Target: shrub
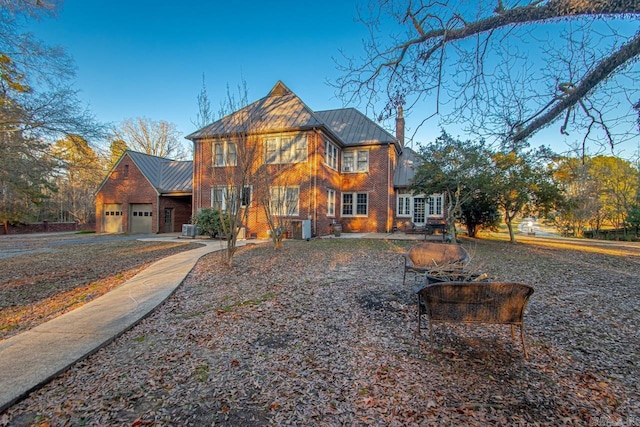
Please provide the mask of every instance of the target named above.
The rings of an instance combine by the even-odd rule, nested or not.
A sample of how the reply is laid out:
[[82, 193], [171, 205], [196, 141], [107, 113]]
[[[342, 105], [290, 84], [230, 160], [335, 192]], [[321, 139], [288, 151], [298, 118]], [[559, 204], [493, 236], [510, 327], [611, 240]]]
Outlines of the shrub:
[[212, 208], [202, 208], [196, 213], [192, 219], [193, 224], [197, 225], [201, 234], [204, 235], [204, 234], [208, 235], [212, 238], [223, 235], [225, 229], [228, 230], [230, 226], [228, 214]]

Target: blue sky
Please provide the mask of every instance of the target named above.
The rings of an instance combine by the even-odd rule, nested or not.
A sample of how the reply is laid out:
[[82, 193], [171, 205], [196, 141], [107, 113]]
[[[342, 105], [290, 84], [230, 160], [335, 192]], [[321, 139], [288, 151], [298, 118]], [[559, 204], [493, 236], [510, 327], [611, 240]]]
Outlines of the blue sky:
[[143, 116], [175, 123], [183, 136], [195, 130], [193, 123], [198, 112], [196, 98], [202, 87], [203, 72], [212, 108], [216, 114], [229, 84], [233, 92], [244, 79], [247, 84], [250, 102], [263, 97], [280, 79], [314, 110], [339, 108], [343, 105], [334, 95], [334, 89], [326, 84], [327, 80], [334, 80], [339, 76], [333, 58], [340, 56], [340, 48], [357, 54], [361, 49], [361, 41], [366, 34], [364, 26], [355, 22], [356, 8], [351, 1], [329, 0], [312, 6], [304, 1], [227, 2], [186, 0], [178, 2], [139, 0], [134, 1], [66, 0], [57, 18], [47, 19], [30, 26], [33, 33], [48, 44], [63, 46], [74, 59], [77, 66], [76, 86], [81, 98], [101, 121], [117, 123], [125, 119]]
[[[77, 64], [76, 88], [80, 90], [80, 97], [100, 121], [118, 123], [129, 118], [143, 117], [175, 123], [181, 135], [185, 136], [195, 130], [194, 123], [198, 111], [196, 98], [202, 87], [203, 72], [212, 108], [216, 114], [229, 85], [234, 90], [244, 80], [247, 84], [250, 102], [265, 96], [277, 81], [281, 80], [315, 111], [344, 107], [327, 82], [336, 80], [340, 75], [334, 60], [341, 57], [341, 50], [352, 56], [363, 56], [362, 40], [368, 36], [364, 25], [356, 21], [358, 1], [334, 0], [313, 3], [297, 0], [227, 2], [196, 0], [170, 1], [154, 0], [65, 0], [57, 18], [50, 18], [32, 24], [29, 29], [46, 44], [63, 46]], [[558, 135], [558, 125], [538, 133], [531, 141], [533, 145], [548, 144], [557, 151], [566, 150], [568, 141]], [[417, 132], [416, 141], [430, 142], [441, 133], [436, 117]], [[419, 115], [410, 113], [407, 118], [407, 135], [417, 127]], [[447, 128], [452, 135], [467, 139], [459, 130]], [[632, 145], [626, 149], [628, 156], [638, 148]], [[348, 104], [366, 113], [363, 106]], [[190, 147], [190, 142], [184, 140], [185, 147]]]

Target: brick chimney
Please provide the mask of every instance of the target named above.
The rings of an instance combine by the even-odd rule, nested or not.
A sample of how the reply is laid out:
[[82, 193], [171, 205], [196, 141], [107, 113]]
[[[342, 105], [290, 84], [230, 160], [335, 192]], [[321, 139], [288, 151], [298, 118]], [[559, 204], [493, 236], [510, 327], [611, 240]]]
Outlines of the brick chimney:
[[398, 106], [398, 114], [396, 120], [396, 137], [402, 147], [404, 147], [405, 129], [405, 121], [403, 115], [403, 110], [402, 106]]

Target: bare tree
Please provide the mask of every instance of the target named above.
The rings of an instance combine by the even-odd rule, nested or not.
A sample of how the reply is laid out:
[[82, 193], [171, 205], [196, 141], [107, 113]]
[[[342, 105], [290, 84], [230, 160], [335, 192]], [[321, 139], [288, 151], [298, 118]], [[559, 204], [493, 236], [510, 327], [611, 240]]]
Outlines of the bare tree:
[[114, 133], [117, 139], [123, 140], [130, 149], [161, 157], [172, 158], [178, 160], [184, 160], [187, 156], [184, 146], [180, 141], [180, 135], [175, 124], [163, 120], [157, 121], [144, 117], [139, 117], [134, 119], [128, 119], [123, 121], [118, 128], [114, 129]]
[[[193, 134], [197, 155], [211, 155], [212, 207], [218, 211], [217, 217], [222, 219], [221, 227], [227, 240], [226, 263], [232, 265], [239, 231], [246, 225], [249, 213], [265, 221], [270, 231], [275, 247], [279, 248], [291, 225], [291, 218], [297, 216], [300, 209], [300, 183], [294, 181], [294, 174], [287, 173], [307, 152], [306, 139], [300, 135], [288, 134], [286, 148], [282, 148], [280, 137], [269, 138], [264, 135], [264, 100], [249, 104], [246, 84], [243, 80], [235, 95], [227, 86], [227, 96], [220, 106], [219, 120]], [[206, 162], [199, 162], [200, 167], [209, 167]], [[196, 177], [203, 171], [195, 171]], [[272, 103], [268, 107], [276, 109]]]
[[[561, 121], [560, 130], [564, 135], [578, 130], [582, 133], [582, 150], [589, 143], [610, 148], [627, 138], [636, 137], [634, 104], [640, 99], [640, 91], [637, 85], [638, 67], [635, 61], [640, 54], [640, 35], [635, 24], [640, 13], [640, 2], [632, 0], [590, 1], [555, 0], [508, 1], [497, 0], [473, 2], [447, 1], [401, 1], [373, 0], [368, 14], [361, 13], [361, 20], [370, 29], [371, 38], [365, 45], [366, 54], [363, 60], [346, 59], [340, 66], [346, 74], [336, 82], [341, 97], [349, 102], [362, 101], [373, 109], [381, 102], [385, 106], [378, 112], [380, 120], [394, 114], [398, 105], [404, 105], [407, 110], [427, 102], [433, 108], [422, 117], [425, 121], [439, 114], [446, 123], [463, 121], [468, 131], [520, 143], [554, 122]], [[396, 26], [386, 32], [390, 21]]]
[[222, 229], [227, 241], [226, 260], [227, 264], [231, 267], [237, 247], [237, 238], [246, 220], [250, 208], [255, 202], [253, 192], [253, 178], [262, 159], [258, 145], [259, 140], [251, 135], [256, 120], [248, 107], [248, 94], [246, 83], [238, 87], [238, 94], [237, 98], [227, 86], [227, 96], [220, 106], [220, 114], [225, 128], [230, 130], [221, 138], [212, 140], [213, 168], [213, 180], [215, 184], [212, 190], [212, 205], [220, 214], [220, 218], [226, 218], [222, 223]]
[[202, 87], [200, 92], [197, 97], [198, 111], [196, 119], [191, 122], [196, 126], [197, 130], [198, 129], [202, 128], [213, 122], [214, 118], [209, 97], [207, 92], [204, 73], [203, 72], [202, 81]]
[[33, 209], [54, 189], [49, 179], [56, 165], [50, 156], [49, 149], [54, 139], [73, 134], [88, 139], [104, 137], [105, 129], [79, 101], [73, 83], [75, 72], [73, 61], [62, 48], [47, 46], [25, 31], [25, 24], [28, 20], [55, 15], [59, 1], [55, 0], [3, 0], [0, 4], [0, 155], [0, 219], [7, 222], [32, 219]]
[[300, 207], [300, 189], [299, 182], [294, 181], [295, 175], [287, 172], [295, 168], [295, 164], [273, 163], [266, 160], [256, 172], [254, 179], [256, 183], [256, 199], [261, 206], [268, 225], [271, 239], [275, 249], [279, 249], [292, 225], [291, 218], [297, 217]]

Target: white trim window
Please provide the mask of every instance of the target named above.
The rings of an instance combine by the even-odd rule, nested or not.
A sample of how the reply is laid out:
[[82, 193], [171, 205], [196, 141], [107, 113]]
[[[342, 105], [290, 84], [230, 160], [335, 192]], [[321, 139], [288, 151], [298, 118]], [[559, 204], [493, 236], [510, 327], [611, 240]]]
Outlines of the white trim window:
[[[227, 211], [229, 209], [234, 210], [235, 202], [235, 192], [233, 187], [223, 186], [214, 186], [212, 188], [211, 207], [217, 210]], [[241, 207], [247, 207], [251, 204], [252, 196], [252, 186], [244, 186], [241, 192]]]
[[368, 216], [368, 193], [342, 193], [342, 216]]
[[367, 172], [369, 171], [369, 150], [365, 149], [366, 150], [344, 150], [342, 154], [342, 172], [354, 173]]
[[297, 136], [289, 136], [267, 137], [265, 140], [265, 162], [269, 164], [296, 163], [307, 161], [307, 138], [303, 135], [299, 135]]
[[409, 194], [399, 194], [397, 198], [397, 217], [411, 217], [411, 208], [412, 196]]
[[227, 190], [227, 186], [214, 186], [211, 190], [211, 207], [216, 210], [226, 211]]
[[427, 204], [427, 217], [443, 217], [443, 206], [444, 198], [443, 194], [435, 194], [430, 196], [429, 196]]
[[332, 143], [327, 141], [326, 145], [325, 162], [329, 167], [335, 170], [338, 170], [338, 160], [339, 150], [336, 145]]
[[275, 186], [270, 188], [269, 206], [271, 214], [275, 216], [299, 216], [299, 206], [300, 190], [299, 186]]
[[213, 167], [237, 166], [237, 148], [235, 143], [228, 141], [216, 141], [213, 145]]
[[333, 217], [335, 216], [335, 212], [336, 194], [335, 190], [329, 189], [327, 191], [327, 216], [329, 217]]

